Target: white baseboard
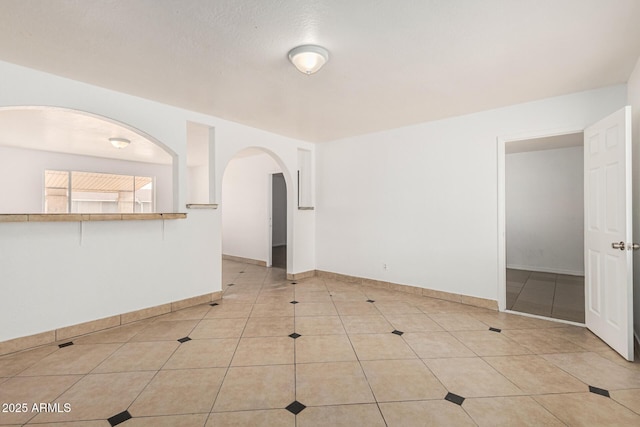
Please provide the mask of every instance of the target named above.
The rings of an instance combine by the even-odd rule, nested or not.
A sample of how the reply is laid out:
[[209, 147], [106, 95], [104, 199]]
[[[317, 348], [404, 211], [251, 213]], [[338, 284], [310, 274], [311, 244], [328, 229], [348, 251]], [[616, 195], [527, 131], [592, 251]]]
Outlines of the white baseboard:
[[562, 269], [542, 267], [517, 265], [509, 264], [507, 266], [508, 269], [522, 270], [538, 272], [542, 272], [558, 274], [570, 275], [577, 276], [584, 276], [584, 271], [578, 271]]

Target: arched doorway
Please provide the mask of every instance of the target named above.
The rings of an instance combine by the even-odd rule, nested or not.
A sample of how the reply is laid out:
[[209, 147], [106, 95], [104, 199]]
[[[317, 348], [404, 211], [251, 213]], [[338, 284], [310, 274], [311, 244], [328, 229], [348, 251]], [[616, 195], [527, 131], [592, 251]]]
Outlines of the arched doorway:
[[240, 150], [228, 163], [223, 173], [221, 201], [222, 219], [222, 249], [223, 259], [234, 260], [255, 265], [283, 269], [283, 278], [291, 265], [292, 246], [291, 225], [292, 194], [291, 175], [279, 157], [267, 149], [256, 147]]

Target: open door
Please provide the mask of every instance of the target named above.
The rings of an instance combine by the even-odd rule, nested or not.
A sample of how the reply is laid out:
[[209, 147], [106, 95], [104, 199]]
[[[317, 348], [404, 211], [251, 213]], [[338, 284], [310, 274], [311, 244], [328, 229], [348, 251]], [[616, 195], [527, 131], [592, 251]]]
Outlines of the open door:
[[631, 107], [627, 106], [586, 129], [584, 135], [585, 176], [585, 323], [588, 328], [629, 361], [633, 361], [633, 315], [632, 250], [637, 246], [632, 243], [631, 132]]

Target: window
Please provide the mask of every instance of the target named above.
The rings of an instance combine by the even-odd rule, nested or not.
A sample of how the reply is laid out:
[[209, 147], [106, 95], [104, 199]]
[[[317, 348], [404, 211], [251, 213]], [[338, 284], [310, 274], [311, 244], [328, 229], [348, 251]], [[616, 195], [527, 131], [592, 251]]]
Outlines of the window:
[[44, 213], [146, 213], [155, 212], [154, 178], [137, 176], [71, 171], [45, 170], [44, 203]]

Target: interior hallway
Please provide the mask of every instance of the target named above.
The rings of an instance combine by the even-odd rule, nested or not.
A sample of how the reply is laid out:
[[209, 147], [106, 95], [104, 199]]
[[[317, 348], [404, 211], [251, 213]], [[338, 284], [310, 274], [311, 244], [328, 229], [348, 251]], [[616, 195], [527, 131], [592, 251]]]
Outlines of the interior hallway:
[[223, 260], [224, 299], [75, 339], [72, 345], [43, 347], [0, 358], [0, 402], [69, 402], [70, 413], [0, 413], [0, 425], [62, 425], [55, 422], [83, 420], [66, 426], [252, 426], [431, 426], [562, 425], [640, 425], [640, 365], [626, 362], [585, 328], [492, 311], [456, 303], [316, 277], [294, 282], [285, 280], [284, 270]]

